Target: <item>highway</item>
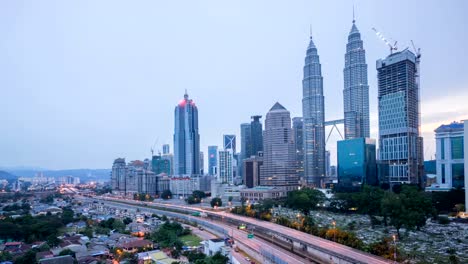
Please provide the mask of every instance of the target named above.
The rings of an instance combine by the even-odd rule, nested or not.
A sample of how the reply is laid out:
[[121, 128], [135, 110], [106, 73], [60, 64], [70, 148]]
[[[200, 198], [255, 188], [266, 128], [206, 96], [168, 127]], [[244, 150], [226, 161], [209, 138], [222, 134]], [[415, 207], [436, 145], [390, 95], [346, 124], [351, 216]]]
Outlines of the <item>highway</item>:
[[[180, 217], [186, 217], [192, 221], [203, 222], [209, 223], [228, 231], [226, 235], [231, 235], [236, 243], [240, 243], [254, 251], [260, 255], [262, 251], [274, 253], [274, 255], [286, 263], [290, 264], [313, 263], [291, 252], [270, 244], [269, 242], [258, 238], [248, 239], [246, 231], [238, 230], [237, 227], [224, 222], [205, 219], [188, 215], [180, 214], [156, 209], [136, 203], [132, 205], [128, 204], [129, 201], [123, 200], [121, 201], [117, 200], [111, 201], [107, 200], [103, 205], [110, 208], [127, 209], [131, 206], [139, 208], [141, 212], [147, 212], [161, 214], [165, 214], [169, 213], [177, 215]], [[92, 203], [93, 198], [79, 197], [82, 199]], [[262, 259], [263, 263], [269, 263]], [[125, 201], [125, 204], [121, 203]], [[241, 263], [245, 263], [242, 260]]]
[[[178, 209], [195, 212], [193, 211], [203, 212], [209, 215], [216, 215], [220, 218], [229, 219], [234, 219], [249, 225], [269, 230], [288, 238], [324, 252], [328, 252], [332, 255], [335, 255], [340, 258], [348, 260], [351, 263], [368, 263], [383, 264], [394, 263], [394, 262], [383, 258], [327, 240], [293, 229], [269, 222], [260, 220], [253, 218], [237, 215], [223, 211], [213, 211], [181, 205], [176, 205], [165, 203], [147, 203], [150, 205], [165, 207], [169, 209]], [[138, 202], [112, 198], [111, 199], [115, 201], [138, 204], [143, 202]], [[304, 263], [304, 259], [302, 259], [300, 263]], [[281, 253], [286, 250], [281, 249]], [[291, 264], [296, 262], [287, 262]], [[280, 250], [278, 246], [276, 250]], [[107, 196], [106, 199], [110, 199]]]

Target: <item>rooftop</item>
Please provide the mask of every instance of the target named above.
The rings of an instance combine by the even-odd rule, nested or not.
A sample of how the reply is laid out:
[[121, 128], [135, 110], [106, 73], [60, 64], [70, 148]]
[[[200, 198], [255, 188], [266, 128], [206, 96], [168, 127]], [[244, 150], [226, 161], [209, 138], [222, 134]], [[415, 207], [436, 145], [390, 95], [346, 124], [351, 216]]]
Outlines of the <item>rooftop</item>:
[[451, 123], [447, 125], [442, 125], [438, 127], [435, 131], [436, 133], [449, 132], [455, 132], [464, 131], [464, 123], [454, 122]]

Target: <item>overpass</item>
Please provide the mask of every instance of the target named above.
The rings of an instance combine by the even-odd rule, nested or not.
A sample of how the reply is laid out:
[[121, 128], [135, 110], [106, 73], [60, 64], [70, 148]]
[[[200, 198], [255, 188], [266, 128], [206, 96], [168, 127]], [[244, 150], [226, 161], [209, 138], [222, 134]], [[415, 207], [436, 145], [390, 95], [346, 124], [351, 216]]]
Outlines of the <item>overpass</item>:
[[[269, 222], [224, 212], [225, 211], [215, 211], [181, 205], [170, 204], [166, 203], [153, 203], [128, 200], [123, 200], [112, 198], [105, 198], [116, 202], [133, 204], [144, 208], [148, 206], [154, 206], [161, 210], [169, 210], [179, 215], [190, 214], [196, 212], [205, 213], [211, 219], [218, 222], [210, 222], [210, 224], [214, 223], [218, 226], [224, 223], [230, 223], [234, 225], [238, 225], [242, 223], [246, 224], [253, 229], [256, 234], [266, 237], [271, 237], [271, 243], [275, 244], [280, 243], [288, 245], [291, 251], [301, 256], [305, 256], [309, 259], [317, 263], [362, 263], [383, 264], [396, 262], [355, 249], [318, 237], [293, 229]], [[189, 216], [193, 220], [201, 221], [203, 220]]]

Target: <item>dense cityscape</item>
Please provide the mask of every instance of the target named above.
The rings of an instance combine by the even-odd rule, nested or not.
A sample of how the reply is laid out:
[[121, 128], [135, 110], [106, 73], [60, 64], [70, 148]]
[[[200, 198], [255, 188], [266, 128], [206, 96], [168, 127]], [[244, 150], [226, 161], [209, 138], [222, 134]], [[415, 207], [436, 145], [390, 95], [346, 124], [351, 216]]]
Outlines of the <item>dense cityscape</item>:
[[[317, 36], [310, 30], [309, 41], [303, 44], [304, 57], [301, 87], [293, 88], [302, 91], [302, 116], [293, 116], [284, 102], [265, 96], [262, 100], [270, 102], [271, 107], [263, 112], [252, 112], [239, 127], [240, 135], [233, 132], [217, 135], [223, 144], [200, 147], [204, 134], [198, 124], [211, 113], [199, 112], [204, 106], [194, 102], [197, 95], [190, 87], [180, 91], [180, 102], [174, 102], [173, 124], [161, 124], [158, 130], [171, 130], [172, 142], [155, 142], [151, 148], [151, 156], [135, 160], [116, 155], [109, 163], [109, 169], [49, 170], [38, 168], [0, 168], [0, 264], [27, 263], [54, 264], [142, 263], [146, 264], [207, 263], [468, 263], [468, 180], [464, 157], [468, 152], [466, 119], [441, 124], [433, 131], [435, 155], [429, 160], [421, 129], [423, 112], [421, 108], [425, 74], [420, 69], [427, 55], [418, 46], [402, 47], [374, 27], [375, 38], [389, 50], [368, 67], [364, 40], [353, 7], [348, 36], [343, 36], [344, 68], [332, 70], [343, 74], [341, 119], [326, 120], [326, 113], [333, 107], [325, 103], [324, 91], [327, 81], [323, 73]], [[377, 103], [378, 133], [372, 133], [370, 104]], [[370, 75], [378, 77], [374, 88], [367, 79]], [[334, 131], [339, 138], [337, 142], [329, 139]], [[377, 89], [377, 97], [370, 97], [370, 89]], [[138, 133], [154, 135], [154, 131], [143, 131]], [[118, 148], [125, 148], [128, 144], [119, 144]]]

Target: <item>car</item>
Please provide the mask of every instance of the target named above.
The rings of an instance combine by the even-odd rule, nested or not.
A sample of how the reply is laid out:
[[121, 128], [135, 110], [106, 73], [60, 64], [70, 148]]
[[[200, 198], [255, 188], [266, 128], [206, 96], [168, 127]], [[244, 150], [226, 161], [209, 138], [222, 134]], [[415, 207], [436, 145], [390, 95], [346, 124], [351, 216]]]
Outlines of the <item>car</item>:
[[245, 260], [250, 261], [250, 258], [249, 257], [245, 257]]
[[203, 231], [205, 229], [201, 226], [200, 225], [199, 230]]

